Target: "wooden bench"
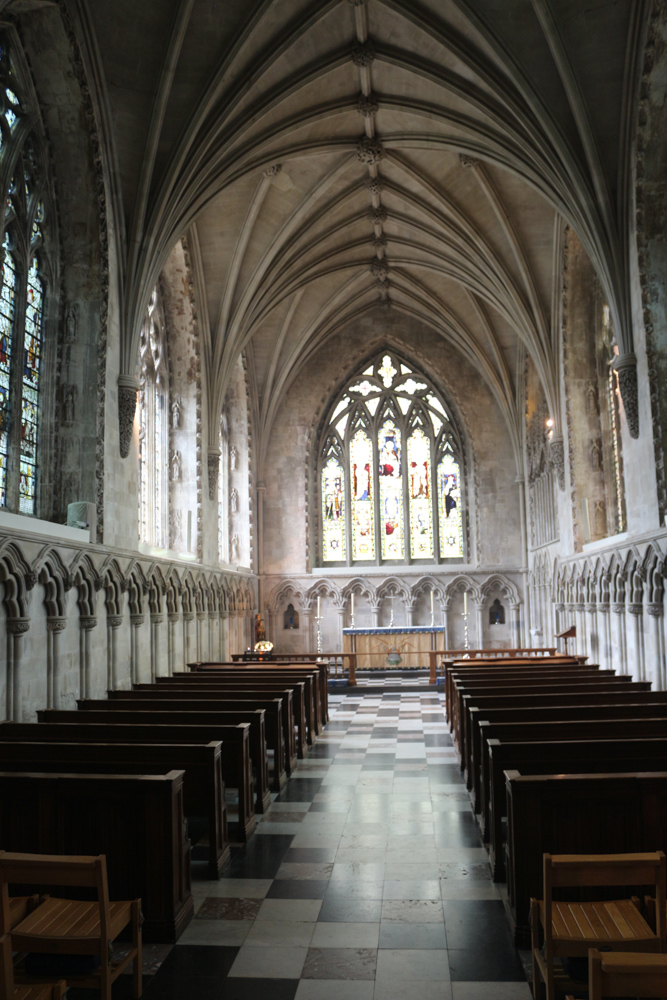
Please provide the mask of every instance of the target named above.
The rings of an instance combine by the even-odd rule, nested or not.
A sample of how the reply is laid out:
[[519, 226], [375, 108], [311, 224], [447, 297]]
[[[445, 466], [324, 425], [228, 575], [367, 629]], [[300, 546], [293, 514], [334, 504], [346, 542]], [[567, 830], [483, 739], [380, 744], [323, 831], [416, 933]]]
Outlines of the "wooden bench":
[[146, 941], [175, 942], [193, 917], [194, 906], [190, 888], [190, 843], [187, 837], [183, 806], [183, 771], [174, 770], [165, 775], [95, 775], [0, 772], [0, 843], [10, 852], [52, 855], [106, 855], [110, 898], [141, 899], [144, 918], [143, 937]]
[[[0, 723], [0, 742], [19, 742], [48, 741], [69, 743], [76, 742], [140, 744], [206, 744], [213, 741], [220, 742], [222, 776], [226, 789], [232, 788], [238, 791], [238, 824], [228, 821], [237, 838], [247, 840], [255, 829], [254, 793], [249, 745], [250, 726], [246, 723], [234, 726], [165, 724], [146, 725], [138, 722], [131, 724], [82, 722], [78, 721], [63, 725], [63, 720], [46, 723]], [[71, 715], [83, 717], [84, 713], [72, 712]]]
[[[288, 667], [296, 668], [307, 667], [312, 671], [316, 669], [320, 677], [319, 687], [322, 710], [322, 719], [324, 723], [329, 722], [328, 701], [328, 688], [329, 666], [326, 661], [311, 654], [300, 656], [275, 654], [275, 661], [245, 662], [244, 666], [262, 669], [274, 673]], [[232, 665], [238, 667], [243, 663], [242, 656], [235, 653], [232, 657]], [[200, 664], [188, 664], [188, 667], [196, 669]], [[202, 661], [201, 666], [207, 666], [207, 661]]]
[[573, 740], [561, 742], [510, 743], [494, 739], [487, 741], [490, 764], [490, 789], [481, 791], [489, 806], [485, 809], [488, 818], [489, 857], [494, 881], [505, 881], [505, 839], [503, 835], [503, 820], [507, 814], [505, 770], [516, 770], [523, 774], [545, 774], [610, 773], [667, 771], [667, 739], [608, 739], [599, 740]]
[[540, 898], [542, 884], [542, 858], [545, 853], [572, 854], [618, 854], [647, 852], [664, 845], [667, 810], [667, 772], [606, 774], [521, 776], [518, 771], [506, 771], [508, 811], [507, 875], [508, 904], [517, 947], [529, 947], [530, 938], [529, 915], [531, 897]]
[[[49, 709], [37, 711], [38, 722], [80, 726], [88, 724], [136, 724], [146, 726], [160, 725], [211, 726], [218, 725], [232, 727], [241, 724], [249, 724], [249, 744], [250, 756], [253, 767], [256, 813], [263, 813], [269, 808], [270, 800], [268, 761], [266, 749], [264, 712], [260, 708], [251, 712], [205, 711], [181, 711], [178, 705], [170, 709], [156, 710], [133, 703], [100, 701], [96, 707], [78, 711]], [[209, 738], [224, 740], [224, 735]]]
[[171, 690], [167, 687], [149, 684], [135, 687], [130, 691], [121, 690], [108, 692], [108, 702], [130, 702], [152, 704], [156, 702], [160, 705], [176, 704], [185, 710], [196, 711], [203, 707], [210, 709], [219, 709], [223, 711], [238, 711], [262, 709], [265, 713], [265, 731], [267, 748], [273, 753], [273, 765], [271, 782], [273, 790], [280, 792], [287, 780], [287, 760], [284, 736], [282, 698], [250, 698], [240, 699], [217, 693], [213, 690], [209, 692]]
[[[257, 680], [237, 681], [230, 679], [181, 674], [157, 679], [156, 687], [174, 690], [198, 696], [202, 692], [218, 691], [231, 697], [244, 699], [256, 697], [260, 699], [272, 697], [285, 697], [285, 690], [289, 692], [293, 710], [292, 722], [293, 726], [291, 737], [297, 759], [302, 759], [306, 756], [308, 743], [306, 687], [304, 681], [278, 682]], [[290, 687], [282, 687], [281, 683]]]
[[213, 879], [219, 878], [230, 859], [230, 850], [225, 793], [221, 763], [222, 744], [218, 742], [197, 745], [175, 744], [170, 745], [75, 742], [55, 742], [44, 731], [49, 726], [25, 724], [25, 729], [32, 742], [0, 742], [0, 771], [127, 774], [165, 774], [172, 770], [184, 770], [183, 802], [186, 818], [206, 817], [208, 833], [208, 876]]
[[539, 668], [548, 669], [563, 669], [573, 671], [585, 664], [572, 657], [558, 659], [554, 657], [546, 657], [542, 658], [530, 658], [512, 661], [506, 660], [481, 660], [477, 661], [465, 660], [457, 660], [445, 661], [443, 665], [444, 671], [445, 704], [447, 717], [449, 720], [449, 707], [451, 700], [452, 677], [454, 673], [464, 672], [471, 677], [479, 671], [481, 676], [483, 672], [489, 673], [499, 670], [512, 671], [520, 675], [522, 670]]

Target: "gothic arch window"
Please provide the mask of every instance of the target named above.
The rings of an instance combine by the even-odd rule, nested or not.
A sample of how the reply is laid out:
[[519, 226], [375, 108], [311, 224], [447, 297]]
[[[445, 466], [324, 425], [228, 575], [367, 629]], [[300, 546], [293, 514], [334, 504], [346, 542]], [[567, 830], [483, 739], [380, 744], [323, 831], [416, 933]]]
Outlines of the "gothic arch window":
[[465, 559], [465, 500], [461, 438], [441, 395], [429, 380], [390, 352], [383, 352], [348, 383], [331, 409], [320, 442], [318, 467], [321, 561], [325, 564], [440, 562]]
[[167, 549], [168, 545], [168, 491], [170, 464], [172, 480], [180, 481], [180, 455], [176, 451], [169, 462], [169, 394], [167, 348], [164, 316], [157, 287], [151, 297], [141, 334], [140, 351], [139, 468], [139, 514], [140, 540], [154, 547]]
[[42, 377], [44, 348], [45, 308], [52, 286], [53, 263], [48, 252], [49, 197], [44, 143], [39, 141], [36, 118], [14, 72], [7, 39], [0, 35], [0, 175], [4, 208], [3, 222], [0, 303], [0, 505], [24, 514], [35, 515], [38, 511], [40, 480], [40, 434], [43, 405]]
[[221, 563], [229, 562], [228, 543], [229, 534], [228, 525], [227, 498], [229, 493], [228, 486], [228, 469], [229, 461], [226, 431], [226, 420], [223, 415], [220, 421], [219, 432], [219, 453], [218, 494], [218, 556]]

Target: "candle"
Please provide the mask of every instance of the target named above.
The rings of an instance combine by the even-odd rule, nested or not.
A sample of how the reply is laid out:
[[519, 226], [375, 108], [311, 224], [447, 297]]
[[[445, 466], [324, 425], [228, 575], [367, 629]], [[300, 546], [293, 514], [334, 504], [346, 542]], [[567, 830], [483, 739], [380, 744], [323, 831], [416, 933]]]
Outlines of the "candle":
[[434, 614], [434, 593], [432, 590], [430, 595], [431, 603], [431, 614]]
[[318, 594], [317, 601], [317, 617], [320, 618], [321, 616], [321, 598]]
[[352, 592], [351, 597], [351, 615], [354, 616], [355, 610], [355, 597], [354, 592]]
[[467, 591], [465, 591], [464, 594], [464, 615], [467, 615]]

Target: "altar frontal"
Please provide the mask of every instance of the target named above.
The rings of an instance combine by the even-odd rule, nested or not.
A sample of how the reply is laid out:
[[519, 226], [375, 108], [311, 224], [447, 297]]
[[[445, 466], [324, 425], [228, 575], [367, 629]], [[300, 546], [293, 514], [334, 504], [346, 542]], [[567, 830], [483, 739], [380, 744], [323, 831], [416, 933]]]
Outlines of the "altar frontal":
[[377, 670], [429, 668], [429, 652], [444, 648], [445, 636], [444, 626], [432, 627], [380, 627], [367, 629], [357, 628], [343, 628], [344, 652], [357, 654], [357, 670]]

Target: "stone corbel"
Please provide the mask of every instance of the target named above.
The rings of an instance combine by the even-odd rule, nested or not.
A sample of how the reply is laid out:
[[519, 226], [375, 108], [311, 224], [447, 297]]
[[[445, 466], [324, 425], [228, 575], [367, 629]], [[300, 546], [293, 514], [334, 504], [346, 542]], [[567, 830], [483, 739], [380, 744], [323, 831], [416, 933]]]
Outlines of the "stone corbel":
[[137, 401], [138, 383], [134, 376], [118, 375], [118, 406], [119, 428], [119, 445], [121, 458], [126, 458], [129, 453]]
[[562, 435], [551, 439], [549, 446], [549, 456], [550, 462], [556, 474], [559, 490], [564, 491], [565, 487], [565, 468], [564, 441]]
[[21, 635], [26, 633], [29, 631], [30, 623], [30, 618], [16, 618], [7, 620], [7, 631], [13, 635]]
[[61, 632], [65, 630], [67, 623], [67, 619], [63, 617], [47, 617], [47, 630], [51, 632]]
[[119, 628], [122, 624], [123, 620], [122, 616], [112, 615], [107, 615], [107, 624], [110, 628], [115, 629]]
[[98, 622], [96, 617], [84, 616], [79, 618], [79, 625], [81, 630], [85, 631], [89, 631], [96, 627]]
[[639, 435], [639, 409], [638, 400], [637, 363], [636, 355], [631, 352], [617, 357], [613, 363], [613, 367], [617, 373], [620, 393], [622, 399], [630, 436], [635, 440]]
[[218, 449], [210, 449], [208, 452], [208, 482], [209, 500], [216, 501], [218, 497], [219, 485], [219, 475], [220, 453]]

